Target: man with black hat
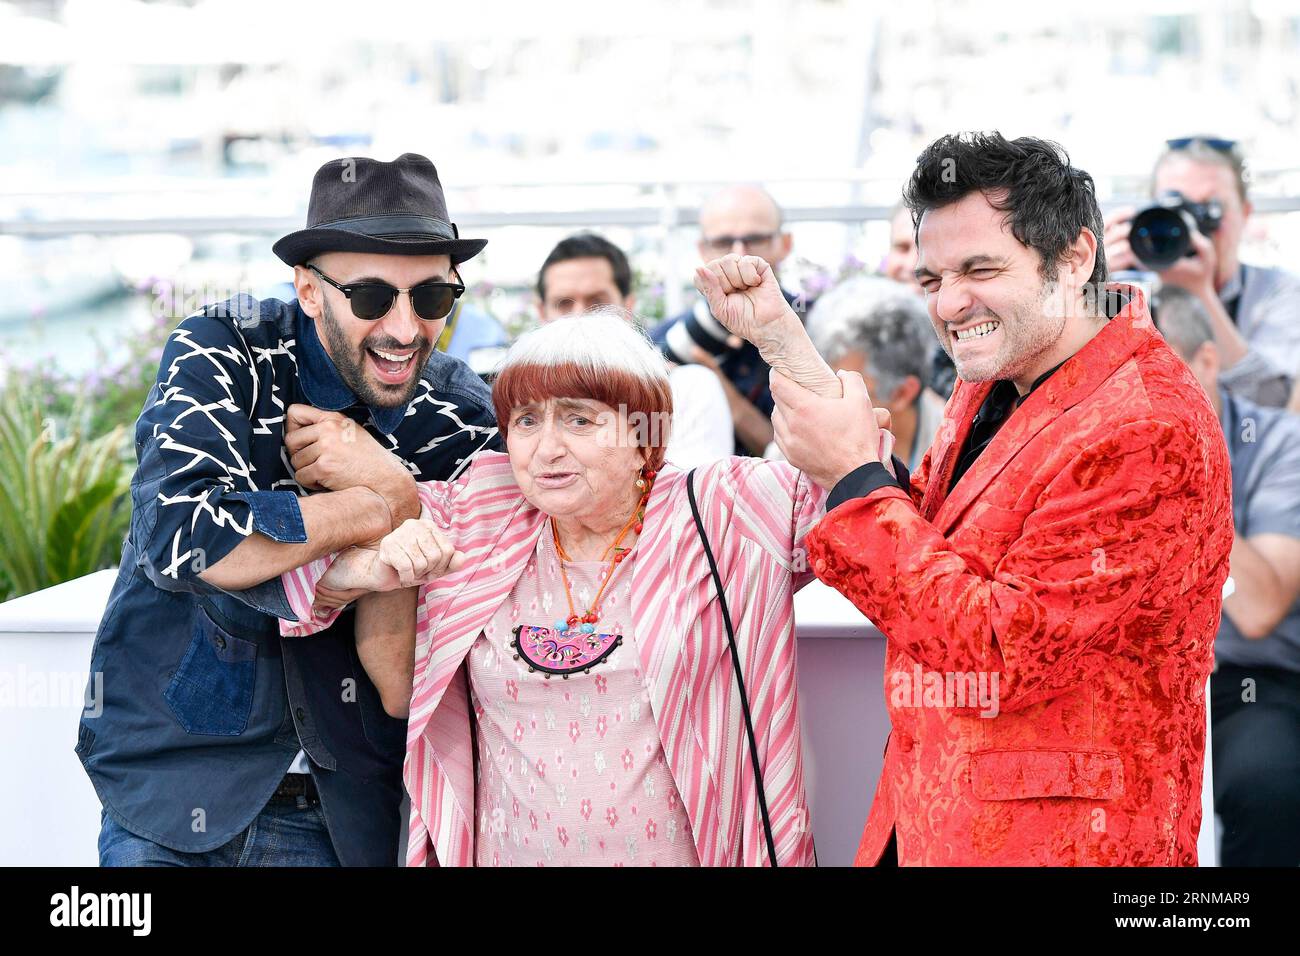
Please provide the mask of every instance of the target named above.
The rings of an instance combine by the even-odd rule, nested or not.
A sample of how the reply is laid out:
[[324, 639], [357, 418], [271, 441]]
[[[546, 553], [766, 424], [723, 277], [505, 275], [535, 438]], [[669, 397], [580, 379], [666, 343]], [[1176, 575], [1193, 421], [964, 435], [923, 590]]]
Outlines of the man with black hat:
[[116, 581], [92, 651], [91, 680], [102, 674], [102, 714], [82, 717], [76, 749], [104, 806], [99, 846], [101, 865], [394, 865], [398, 857], [405, 727], [405, 702], [382, 701], [361, 664], [350, 614], [312, 639], [281, 643], [275, 618], [293, 617], [279, 579], [281, 572], [340, 548], [376, 540], [419, 511], [415, 480], [452, 478], [480, 448], [499, 445], [488, 389], [464, 364], [432, 349], [462, 287], [456, 268], [487, 243], [457, 236], [432, 162], [406, 153], [390, 164], [360, 157], [331, 161], [314, 177], [306, 228], [280, 239], [273, 251], [293, 269], [297, 300], [287, 303], [242, 296], [206, 308], [182, 322], [166, 344], [157, 379], [136, 426], [137, 471], [132, 482], [133, 515]]

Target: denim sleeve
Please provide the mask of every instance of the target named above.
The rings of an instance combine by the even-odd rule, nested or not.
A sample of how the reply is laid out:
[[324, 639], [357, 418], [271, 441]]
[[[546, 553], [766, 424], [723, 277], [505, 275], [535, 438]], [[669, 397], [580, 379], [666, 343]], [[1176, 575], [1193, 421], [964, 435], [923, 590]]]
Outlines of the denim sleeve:
[[[224, 593], [199, 576], [256, 531], [280, 543], [307, 540], [298, 501], [291, 491], [262, 491], [255, 485], [252, 451], [254, 440], [279, 441], [278, 434], [255, 435], [250, 421], [256, 384], [250, 356], [235, 328], [227, 321], [201, 314], [182, 321], [165, 346], [157, 378], [135, 428], [139, 466], [132, 483], [133, 511], [130, 530], [144, 571], [159, 589], [200, 593]], [[229, 593], [253, 607], [279, 616], [291, 614], [278, 577], [244, 591]]]
[[443, 414], [419, 418], [433, 430], [421, 433], [419, 449], [411, 458], [417, 469], [417, 480], [447, 480], [459, 474], [480, 450], [505, 451], [505, 445], [500, 435], [490, 390], [485, 383], [462, 363], [456, 362], [449, 365], [435, 384], [438, 402], [444, 405]]
[[297, 495], [290, 491], [252, 491], [231, 493], [230, 498], [246, 501], [250, 507], [253, 519], [253, 529], [279, 543], [302, 543], [308, 541]]

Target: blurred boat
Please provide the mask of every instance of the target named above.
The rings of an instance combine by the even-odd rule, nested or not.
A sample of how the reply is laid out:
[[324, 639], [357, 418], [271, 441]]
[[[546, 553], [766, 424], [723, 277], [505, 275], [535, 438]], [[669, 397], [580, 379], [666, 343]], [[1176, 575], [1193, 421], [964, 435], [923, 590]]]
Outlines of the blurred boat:
[[93, 306], [126, 294], [127, 289], [112, 264], [93, 241], [77, 237], [45, 240], [25, 240], [10, 236], [0, 236], [0, 326], [12, 326]]

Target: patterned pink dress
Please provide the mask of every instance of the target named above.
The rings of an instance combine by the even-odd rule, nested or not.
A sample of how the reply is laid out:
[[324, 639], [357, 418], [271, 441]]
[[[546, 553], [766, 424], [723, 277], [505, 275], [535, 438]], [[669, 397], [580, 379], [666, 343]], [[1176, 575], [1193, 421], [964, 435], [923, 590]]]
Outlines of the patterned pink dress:
[[[472, 707], [477, 731], [479, 773], [476, 789], [477, 838], [474, 857], [478, 866], [571, 865], [699, 866], [689, 820], [669, 769], [651, 708], [638, 650], [626, 615], [637, 548], [620, 564], [602, 602], [597, 632], [622, 635], [622, 642], [587, 673], [577, 669], [567, 678], [529, 669], [529, 660], [518, 657], [514, 629], [519, 625], [552, 626], [570, 613], [550, 530], [541, 535], [522, 575], [475, 643], [468, 657]], [[603, 582], [609, 562], [583, 561], [564, 563], [579, 615], [585, 611]]]
[[[613, 585], [621, 606], [630, 600], [634, 619], [642, 625], [628, 648], [621, 646], [596, 671], [607, 678], [625, 649], [639, 666], [649, 695], [649, 709], [702, 866], [760, 866], [770, 864], [758, 802], [758, 779], [747, 753], [742, 708], [714, 584], [686, 497], [686, 473], [667, 463], [655, 481], [632, 567], [622, 568]], [[410, 866], [474, 866], [480, 837], [471, 698], [466, 661], [539, 552], [539, 538], [551, 534], [546, 517], [522, 498], [507, 455], [481, 451], [455, 482], [421, 482], [422, 505], [467, 558], [465, 566], [423, 587], [416, 617], [415, 664], [404, 781], [411, 800], [407, 862]], [[793, 593], [812, 578], [801, 542], [823, 513], [827, 494], [786, 463], [731, 457], [700, 468], [696, 478], [699, 509], [719, 564], [738, 642], [779, 865], [813, 866], [813, 842], [804, 782], [795, 673]], [[339, 614], [312, 615], [315, 586], [336, 557], [331, 554], [281, 576], [296, 621], [281, 621], [284, 637], [304, 637], [327, 628]], [[605, 709], [607, 735], [611, 716], [627, 715], [631, 697]], [[522, 624], [549, 626], [561, 613], [522, 620]], [[631, 577], [630, 599], [621, 577]], [[655, 833], [664, 833], [657, 810]], [[545, 727], [545, 707], [536, 716]], [[648, 811], [638, 801], [637, 818]]]

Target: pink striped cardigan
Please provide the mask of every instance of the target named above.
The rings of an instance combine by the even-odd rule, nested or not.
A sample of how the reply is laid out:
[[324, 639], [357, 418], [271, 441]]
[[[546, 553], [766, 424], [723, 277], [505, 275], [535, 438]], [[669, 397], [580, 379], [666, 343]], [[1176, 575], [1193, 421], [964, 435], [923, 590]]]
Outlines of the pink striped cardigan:
[[[636, 636], [651, 705], [670, 769], [690, 820], [700, 862], [705, 866], [766, 865], [768, 858], [738, 693], [719, 604], [686, 496], [686, 473], [667, 464], [656, 479], [649, 501], [632, 581], [632, 614], [643, 624]], [[473, 763], [465, 659], [475, 640], [513, 588], [546, 525], [546, 517], [521, 496], [505, 454], [482, 451], [457, 481], [420, 483], [423, 507], [467, 556], [465, 567], [424, 587], [418, 607], [414, 679], [404, 777], [411, 800], [407, 865], [473, 866], [475, 832]], [[696, 498], [721, 573], [741, 655], [779, 866], [813, 865], [813, 842], [804, 786], [796, 689], [793, 592], [812, 578], [802, 547], [803, 536], [824, 513], [826, 493], [788, 464], [750, 458], [728, 458], [697, 469]], [[333, 558], [324, 558], [282, 576], [300, 623], [280, 622], [284, 636], [311, 634], [329, 623], [334, 615], [313, 620], [310, 608], [314, 588]]]

